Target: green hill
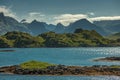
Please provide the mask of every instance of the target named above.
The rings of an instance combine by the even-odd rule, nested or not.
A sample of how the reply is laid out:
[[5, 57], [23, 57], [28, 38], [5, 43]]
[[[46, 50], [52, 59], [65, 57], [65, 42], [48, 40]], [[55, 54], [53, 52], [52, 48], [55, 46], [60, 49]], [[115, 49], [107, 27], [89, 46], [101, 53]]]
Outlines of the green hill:
[[11, 44], [13, 44], [12, 48], [13, 47], [20, 47], [18, 48], [24, 47], [22, 48], [27, 47], [43, 47], [44, 44], [42, 43], [44, 42], [43, 38], [30, 35], [30, 34], [22, 32], [12, 31], [14, 32], [8, 32], [4, 35], [3, 36], [3, 37], [11, 42]]
[[[77, 34], [76, 31], [73, 33], [55, 34], [57, 33], [51, 32], [44, 33], [39, 35], [39, 37], [43, 37], [41, 38], [45, 39], [45, 45], [48, 47], [79, 47], [83, 46], [81, 47], [96, 46], [104, 46], [108, 44], [106, 43], [108, 43], [106, 39], [105, 39], [99, 34], [95, 31], [94, 30], [88, 31], [90, 30], [80, 30], [82, 31], [77, 31]], [[80, 29], [75, 29], [78, 30]]]
[[8, 32], [4, 35], [0, 36], [0, 48], [8, 48], [10, 47], [25, 48], [42, 47], [96, 47], [100, 46], [98, 47], [107, 46], [117, 46], [115, 45], [119, 46], [118, 44], [120, 43], [119, 40], [110, 40], [105, 38], [98, 33], [94, 30], [89, 31], [91, 30], [76, 29], [74, 32], [75, 33], [66, 33], [60, 34], [53, 32], [48, 32], [41, 34], [37, 36], [33, 36], [27, 33], [23, 32], [14, 31], [12, 32]]

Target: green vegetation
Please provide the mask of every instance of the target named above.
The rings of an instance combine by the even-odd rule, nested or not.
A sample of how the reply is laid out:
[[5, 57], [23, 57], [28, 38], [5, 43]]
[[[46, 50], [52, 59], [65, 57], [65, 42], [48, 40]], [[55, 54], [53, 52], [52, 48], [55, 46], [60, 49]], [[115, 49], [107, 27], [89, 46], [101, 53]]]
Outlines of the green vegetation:
[[44, 69], [48, 67], [49, 66], [53, 66], [55, 64], [50, 64], [45, 62], [33, 61], [30, 61], [20, 64], [20, 67], [24, 69]]
[[88, 31], [90, 30], [76, 29], [74, 33], [68, 33], [58, 34], [54, 32], [48, 32], [41, 34], [37, 36], [33, 36], [27, 33], [23, 32], [14, 31], [12, 32], [8, 32], [4, 35], [0, 36], [0, 48], [4, 48], [15, 47], [19, 48], [40, 47], [89, 47], [106, 46], [119, 46], [120, 44], [120, 39], [114, 40], [110, 40], [106, 38], [103, 37], [94, 30]]
[[109, 66], [112, 68], [120, 68], [120, 65], [111, 65], [113, 66]]
[[9, 32], [4, 35], [3, 36], [7, 39], [12, 41], [10, 42], [14, 44], [13, 47], [21, 47], [19, 48], [24, 47], [43, 47], [44, 46], [43, 42], [44, 42], [43, 38], [34, 36], [31, 36], [30, 34], [22, 32], [12, 31], [14, 32]]
[[78, 47], [83, 46], [81, 47], [92, 46], [106, 46], [109, 42], [109, 40], [105, 39], [99, 34], [95, 31], [94, 30], [90, 31], [86, 30], [78, 29], [73, 33], [67, 33], [61, 34], [57, 34], [53, 32], [44, 33], [38, 36], [41, 37], [45, 40], [45, 45], [48, 47]]
[[111, 45], [115, 45], [120, 46], [120, 32], [118, 33], [116, 33], [112, 35], [108, 36], [106, 37], [111, 40]]
[[7, 38], [1, 37], [0, 38], [0, 48], [7, 48], [5, 47], [9, 48], [13, 46], [13, 42], [9, 40], [5, 39]]

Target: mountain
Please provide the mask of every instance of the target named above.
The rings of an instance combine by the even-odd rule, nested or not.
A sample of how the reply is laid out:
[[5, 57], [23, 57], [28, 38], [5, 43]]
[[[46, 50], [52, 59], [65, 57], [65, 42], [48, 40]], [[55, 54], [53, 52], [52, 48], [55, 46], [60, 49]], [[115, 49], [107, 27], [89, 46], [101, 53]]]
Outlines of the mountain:
[[104, 29], [100, 27], [95, 25], [96, 24], [93, 24], [86, 19], [82, 19], [77, 21], [73, 23], [72, 23], [66, 28], [66, 32], [71, 33], [75, 31], [76, 29], [80, 28], [88, 30], [95, 30], [102, 35], [107, 35], [109, 33], [106, 33]]
[[55, 29], [56, 25], [50, 24], [46, 24], [45, 26], [47, 30], [52, 31]]
[[50, 31], [46, 29], [45, 25], [48, 25], [46, 23], [37, 21], [38, 20], [34, 20], [28, 25], [28, 29], [32, 32], [32, 34], [36, 35], [39, 34], [46, 32]]
[[4, 14], [2, 13], [0, 13], [0, 34], [3, 34], [7, 32], [13, 31], [17, 31], [26, 32], [34, 34], [34, 35], [39, 34], [46, 32], [48, 32], [48, 31], [45, 26], [47, 26], [49, 25], [43, 22], [40, 22], [35, 20], [30, 23], [23, 23], [19, 22], [13, 18], [12, 17], [4, 16]]
[[6, 16], [5, 17], [3, 13], [0, 13], [0, 34], [7, 33], [5, 32], [12, 31], [16, 31], [14, 30], [18, 31], [29, 32], [29, 29], [28, 31], [27, 27], [20, 23], [18, 21], [11, 17]]
[[100, 26], [106, 30], [107, 31], [111, 33], [112, 34], [113, 33], [120, 32], [120, 20], [104, 20], [100, 21], [94, 21], [94, 24], [98, 26]]
[[3, 13], [0, 13], [0, 34], [3, 34], [10, 31], [18, 31], [32, 33], [30, 34], [36, 35], [47, 32], [52, 31], [56, 33], [73, 33], [76, 29], [81, 28], [87, 30], [95, 30], [102, 35], [106, 36], [107, 35], [113, 33], [120, 32], [120, 20], [112, 21], [97, 21], [93, 23], [90, 22], [86, 19], [82, 19], [74, 22], [67, 26], [65, 26], [60, 23], [56, 24], [58, 25], [48, 24], [44, 22], [40, 22], [36, 20], [34, 20], [30, 23], [22, 23], [26, 20], [24, 19], [23, 18], [23, 22], [19, 22], [15, 19], [11, 17], [6, 16], [5, 17]]
[[120, 39], [120, 32], [107, 36], [107, 38], [115, 40], [118, 39]]
[[55, 29], [53, 31], [57, 33], [64, 33], [65, 31], [65, 26], [60, 23], [58, 23], [55, 27]]

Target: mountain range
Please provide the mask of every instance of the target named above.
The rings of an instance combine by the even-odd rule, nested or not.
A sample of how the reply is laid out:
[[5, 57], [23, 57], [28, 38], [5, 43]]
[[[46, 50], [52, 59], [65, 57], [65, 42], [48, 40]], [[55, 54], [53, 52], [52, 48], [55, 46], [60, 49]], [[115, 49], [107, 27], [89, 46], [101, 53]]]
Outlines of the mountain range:
[[120, 20], [103, 20], [101, 21], [94, 21], [93, 23], [98, 26], [101, 26], [103, 29], [104, 27], [104, 29], [106, 32], [114, 34], [115, 33], [120, 32]]
[[7, 33], [5, 32], [12, 31], [18, 31], [29, 32], [29, 29], [23, 24], [22, 24], [13, 18], [12, 17], [4, 16], [4, 14], [2, 13], [0, 13], [0, 34]]
[[73, 23], [72, 23], [67, 27], [66, 32], [69, 32], [70, 33], [75, 31], [75, 29], [80, 28], [88, 30], [95, 30], [102, 35], [107, 35], [109, 33], [105, 32], [105, 30], [104, 29], [100, 27], [95, 25], [96, 24], [93, 24], [86, 19], [82, 19], [77, 21]]
[[65, 26], [64, 25], [60, 23], [56, 24], [58, 25], [48, 24], [44, 22], [40, 22], [36, 20], [34, 20], [30, 23], [23, 22], [19, 22], [15, 19], [11, 17], [6, 16], [2, 13], [0, 13], [0, 34], [3, 34], [10, 31], [19, 31], [31, 33], [31, 34], [36, 35], [47, 32], [52, 31], [56, 33], [73, 33], [76, 29], [80, 28], [88, 30], [94, 30], [101, 34], [101, 35], [106, 36], [104, 35], [109, 35], [113, 33], [120, 32], [120, 20], [114, 21], [95, 21], [92, 23], [86, 19], [81, 19], [70, 24], [71, 25]]
[[109, 39], [115, 40], [120, 39], [120, 32], [118, 33], [117, 33], [107, 36], [108, 40]]

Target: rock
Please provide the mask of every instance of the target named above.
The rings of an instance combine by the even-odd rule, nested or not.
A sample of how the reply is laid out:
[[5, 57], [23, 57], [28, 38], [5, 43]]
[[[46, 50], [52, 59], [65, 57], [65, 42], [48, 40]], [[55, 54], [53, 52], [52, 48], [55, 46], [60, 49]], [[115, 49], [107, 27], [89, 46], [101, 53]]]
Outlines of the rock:
[[120, 61], [120, 57], [104, 57], [106, 58], [95, 59], [94, 61]]
[[60, 65], [50, 66], [45, 69], [31, 69], [33, 70], [29, 69], [24, 69], [19, 66], [15, 65], [14, 66], [10, 66], [2, 67], [0, 69], [0, 73], [9, 73], [7, 72], [11, 73], [23, 75], [118, 75], [116, 76], [120, 75], [120, 67], [114, 67], [115, 65], [111, 67], [112, 66], [100, 65], [94, 65], [89, 67], [89, 66], [82, 67], [78, 66], [70, 66]]

